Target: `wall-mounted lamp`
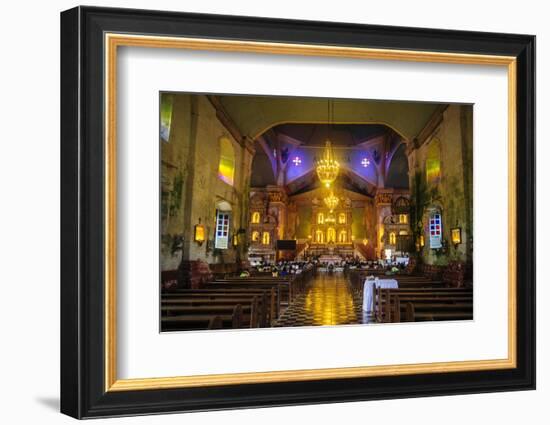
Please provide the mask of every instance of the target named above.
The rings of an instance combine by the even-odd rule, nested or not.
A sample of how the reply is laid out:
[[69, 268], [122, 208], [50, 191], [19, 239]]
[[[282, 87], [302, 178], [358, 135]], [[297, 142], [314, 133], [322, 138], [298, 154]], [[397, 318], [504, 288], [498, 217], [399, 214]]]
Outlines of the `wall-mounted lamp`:
[[368, 245], [368, 239], [364, 238], [366, 239], [363, 239], [363, 243], [365, 246]]
[[232, 245], [235, 247], [237, 247], [239, 243], [238, 236], [237, 232], [236, 234], [235, 232], [232, 237]]
[[455, 246], [455, 248], [458, 247], [456, 246], [462, 243], [462, 241], [461, 228], [459, 227], [455, 228], [452, 228], [451, 231], [451, 240], [452, 242]]
[[424, 247], [425, 243], [424, 235], [420, 235], [419, 238], [419, 245], [420, 247]]
[[205, 226], [201, 224], [201, 220], [199, 217], [199, 223], [194, 226], [194, 241], [200, 245], [202, 245], [204, 242], [206, 238], [206, 230]]

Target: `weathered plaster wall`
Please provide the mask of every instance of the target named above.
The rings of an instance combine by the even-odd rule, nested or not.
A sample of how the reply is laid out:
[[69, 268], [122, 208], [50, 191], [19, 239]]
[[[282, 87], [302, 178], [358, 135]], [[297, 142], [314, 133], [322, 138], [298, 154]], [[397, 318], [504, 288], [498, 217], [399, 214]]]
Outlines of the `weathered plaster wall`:
[[[212, 249], [206, 250], [211, 245], [204, 242], [201, 246], [193, 241], [194, 225], [200, 222], [207, 227], [207, 239], [214, 239], [216, 207], [219, 201], [226, 201], [231, 205], [232, 213], [231, 232], [244, 226], [244, 210], [248, 201], [248, 195], [245, 188], [249, 186], [250, 171], [252, 155], [251, 151], [240, 144], [245, 142], [235, 140], [218, 119], [214, 108], [205, 96], [175, 95], [170, 142], [162, 144], [162, 178], [169, 181], [176, 176], [181, 176], [182, 184], [181, 196], [173, 201], [177, 206], [175, 213], [167, 220], [163, 218], [161, 228], [161, 270], [172, 270], [177, 268], [182, 254], [180, 250], [172, 255], [172, 241], [179, 236], [183, 237], [183, 259], [192, 261], [199, 259], [212, 263], [221, 262], [235, 262], [238, 251], [232, 248], [223, 251], [223, 258], [214, 257]], [[232, 142], [235, 155], [235, 163], [234, 186], [227, 184], [218, 177], [218, 169], [220, 157], [220, 140], [223, 136]]]
[[[440, 170], [441, 178], [438, 182], [427, 183], [428, 188], [435, 191], [435, 197], [430, 207], [440, 208], [442, 212], [443, 226], [443, 238], [446, 242], [446, 247], [441, 250], [434, 250], [429, 248], [429, 239], [427, 226], [428, 220], [428, 211], [425, 215], [423, 220], [426, 244], [422, 252], [423, 261], [428, 264], [444, 265], [454, 260], [471, 262], [472, 256], [472, 242], [473, 192], [473, 155], [472, 127], [473, 111], [471, 106], [463, 105], [450, 105], [443, 113], [443, 118], [440, 125], [435, 129], [422, 145], [410, 152], [409, 159], [411, 170], [421, 171], [426, 176], [426, 160], [430, 145], [439, 141], [440, 147]], [[451, 242], [451, 230], [455, 227], [462, 227], [462, 243], [455, 248]], [[414, 172], [410, 174], [412, 180]]]

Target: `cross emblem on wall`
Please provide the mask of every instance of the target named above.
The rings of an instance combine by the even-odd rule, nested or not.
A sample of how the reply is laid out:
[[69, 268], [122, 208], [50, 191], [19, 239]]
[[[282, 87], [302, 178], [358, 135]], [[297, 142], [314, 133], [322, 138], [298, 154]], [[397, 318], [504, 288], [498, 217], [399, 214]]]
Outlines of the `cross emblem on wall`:
[[370, 162], [368, 158], [363, 158], [361, 162], [361, 163], [365, 168], [369, 166], [367, 165], [370, 165]]
[[300, 165], [302, 161], [301, 160], [299, 157], [295, 157], [292, 161], [295, 165], [296, 166]]

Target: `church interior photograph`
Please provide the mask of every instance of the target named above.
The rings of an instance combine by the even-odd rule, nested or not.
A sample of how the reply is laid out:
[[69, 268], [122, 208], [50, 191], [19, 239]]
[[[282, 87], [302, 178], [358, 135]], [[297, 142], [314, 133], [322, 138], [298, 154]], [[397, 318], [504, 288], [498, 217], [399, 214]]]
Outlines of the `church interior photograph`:
[[466, 104], [371, 100], [161, 92], [159, 96], [160, 207], [160, 331], [172, 331], [378, 324], [385, 323], [473, 320], [473, 105]]

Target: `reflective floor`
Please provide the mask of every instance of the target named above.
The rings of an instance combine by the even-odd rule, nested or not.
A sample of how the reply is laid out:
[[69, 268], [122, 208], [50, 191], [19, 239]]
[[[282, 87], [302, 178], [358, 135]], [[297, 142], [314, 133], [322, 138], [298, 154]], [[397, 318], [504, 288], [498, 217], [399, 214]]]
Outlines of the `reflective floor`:
[[362, 306], [361, 299], [353, 294], [346, 279], [342, 273], [327, 273], [319, 272], [311, 284], [306, 294], [296, 298], [281, 316], [274, 326], [281, 327], [352, 324], [363, 323]]

